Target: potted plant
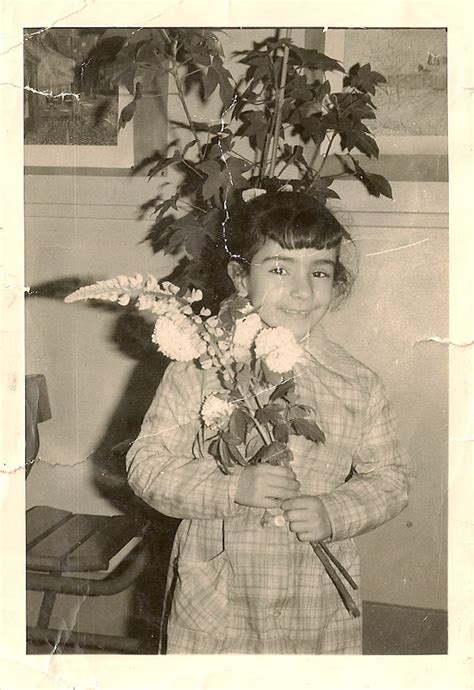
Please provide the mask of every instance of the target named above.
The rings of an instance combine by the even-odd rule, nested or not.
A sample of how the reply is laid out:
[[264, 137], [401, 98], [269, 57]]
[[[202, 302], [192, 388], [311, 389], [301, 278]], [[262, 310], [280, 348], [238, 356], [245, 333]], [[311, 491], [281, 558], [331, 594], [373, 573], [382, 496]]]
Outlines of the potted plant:
[[[185, 146], [176, 139], [169, 144], [167, 153], [155, 152], [139, 164], [136, 170], [145, 170], [150, 180], [171, 167], [178, 171], [180, 177], [172, 194], [165, 194], [161, 184], [157, 192], [142, 208], [143, 213], [153, 209], [154, 221], [147, 237], [154, 251], [176, 254], [185, 250], [171, 279], [185, 289], [190, 286], [202, 289], [208, 306], [216, 308], [220, 300], [219, 286], [213, 284], [213, 275], [205, 268], [215, 262], [215, 253], [224, 251], [223, 228], [233, 203], [249, 190], [278, 188], [285, 185], [316, 197], [322, 202], [339, 197], [332, 185], [336, 178], [356, 177], [372, 195], [392, 197], [390, 184], [383, 176], [367, 171], [361, 161], [378, 158], [379, 149], [367, 123], [377, 117], [373, 97], [385, 77], [371, 69], [370, 64], [356, 64], [346, 73], [340, 62], [318, 51], [295, 45], [289, 28], [234, 54], [245, 70], [241, 78], [235, 79], [226, 65], [217, 30], [193, 28], [152, 28], [126, 31], [110, 29], [103, 32], [94, 50], [95, 58], [106, 77], [126, 86], [134, 98], [121, 112], [120, 126], [128, 126], [140, 105], [141, 85], [156, 73], [168, 72], [182, 106], [183, 120], [172, 122], [175, 130], [184, 129], [189, 133]], [[190, 91], [196, 87], [203, 104], [216, 94], [221, 103], [220, 120], [216, 124], [193, 120], [187, 101]], [[343, 75], [343, 90], [333, 92], [327, 73], [338, 72]], [[329, 156], [337, 143], [338, 151], [328, 166]]]

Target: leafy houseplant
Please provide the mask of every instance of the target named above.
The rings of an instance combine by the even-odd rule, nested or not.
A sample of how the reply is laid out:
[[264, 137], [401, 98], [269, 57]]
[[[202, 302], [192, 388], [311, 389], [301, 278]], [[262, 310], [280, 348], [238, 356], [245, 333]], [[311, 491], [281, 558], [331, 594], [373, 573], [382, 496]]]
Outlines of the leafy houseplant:
[[[184, 289], [190, 286], [203, 289], [207, 305], [215, 309], [222, 295], [207, 266], [215, 264], [216, 252], [225, 252], [225, 223], [233, 204], [248, 189], [274, 189], [284, 185], [316, 197], [322, 202], [339, 196], [331, 186], [337, 177], [354, 177], [361, 181], [371, 195], [391, 197], [390, 183], [381, 175], [366, 171], [355, 154], [362, 154], [368, 159], [378, 158], [378, 146], [366, 123], [376, 117], [373, 97], [385, 78], [367, 65], [355, 64], [347, 74], [339, 62], [316, 50], [297, 46], [291, 38], [291, 30], [287, 29], [284, 36], [277, 35], [233, 54], [244, 67], [244, 75], [236, 80], [225, 64], [223, 52], [216, 31], [193, 28], [151, 28], [114, 35], [114, 29], [104, 31], [95, 49], [96, 56], [101, 56], [101, 46], [108, 46], [108, 53], [100, 65], [110, 79], [126, 85], [135, 98], [121, 113], [120, 126], [127, 126], [140, 106], [140, 84], [150, 80], [150, 76], [167, 70], [182, 107], [183, 121], [170, 123], [188, 131], [188, 142], [181, 147], [178, 139], [170, 143], [167, 153], [156, 152], [139, 164], [136, 169], [145, 169], [150, 180], [167, 169], [175, 168], [180, 176], [173, 194], [165, 195], [162, 189], [142, 207], [143, 214], [153, 208], [155, 219], [147, 237], [154, 251], [176, 253], [185, 250], [172, 279]], [[187, 100], [191, 91], [196, 88], [204, 104], [217, 92], [221, 103], [220, 120], [214, 124], [193, 120]], [[344, 74], [342, 90], [334, 92], [326, 75], [329, 71]], [[338, 170], [328, 171], [328, 155], [338, 143]]]

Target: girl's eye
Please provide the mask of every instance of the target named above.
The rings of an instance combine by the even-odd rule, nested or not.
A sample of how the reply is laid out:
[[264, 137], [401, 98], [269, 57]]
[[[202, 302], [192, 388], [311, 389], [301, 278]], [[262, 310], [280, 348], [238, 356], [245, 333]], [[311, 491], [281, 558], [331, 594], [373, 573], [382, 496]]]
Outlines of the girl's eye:
[[271, 269], [271, 271], [270, 272], [277, 275], [284, 275], [287, 273], [286, 269], [280, 266], [276, 266], [275, 268]]
[[327, 273], [324, 271], [314, 271], [312, 275], [317, 278], [330, 278], [331, 276]]

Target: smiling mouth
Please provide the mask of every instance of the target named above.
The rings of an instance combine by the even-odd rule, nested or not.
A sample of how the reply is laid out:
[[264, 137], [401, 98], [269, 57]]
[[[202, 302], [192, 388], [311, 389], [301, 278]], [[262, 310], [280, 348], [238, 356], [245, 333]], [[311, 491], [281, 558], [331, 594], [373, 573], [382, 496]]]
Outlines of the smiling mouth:
[[293, 315], [298, 316], [304, 317], [305, 316], [309, 316], [311, 312], [310, 310], [298, 310], [294, 309], [282, 308], [282, 312]]

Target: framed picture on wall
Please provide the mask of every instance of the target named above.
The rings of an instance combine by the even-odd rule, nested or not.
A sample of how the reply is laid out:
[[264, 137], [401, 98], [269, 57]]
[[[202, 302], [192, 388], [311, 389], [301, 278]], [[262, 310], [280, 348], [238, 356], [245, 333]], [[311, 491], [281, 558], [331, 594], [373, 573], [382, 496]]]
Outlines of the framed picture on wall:
[[[342, 63], [347, 71], [357, 63], [361, 65], [368, 64], [372, 70], [381, 73], [386, 81], [381, 84], [373, 101], [377, 109], [377, 120], [366, 122], [376, 138], [380, 151], [380, 157], [376, 164], [378, 171], [391, 179], [406, 180], [420, 179], [428, 181], [445, 181], [447, 177], [448, 128], [447, 87], [447, 30], [443, 28], [338, 28], [325, 31], [325, 52]], [[333, 87], [343, 87], [342, 76], [334, 72], [329, 78]]]
[[117, 174], [126, 173], [154, 151], [165, 151], [167, 143], [167, 111], [168, 73], [165, 65], [160, 69], [151, 69], [138, 80], [131, 71], [125, 75], [110, 67], [117, 54], [126, 44], [131, 34], [131, 29], [78, 28], [26, 29], [24, 45], [24, 146], [26, 173], [66, 173], [73, 169], [75, 174], [88, 173]]

